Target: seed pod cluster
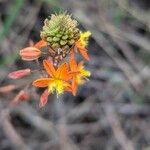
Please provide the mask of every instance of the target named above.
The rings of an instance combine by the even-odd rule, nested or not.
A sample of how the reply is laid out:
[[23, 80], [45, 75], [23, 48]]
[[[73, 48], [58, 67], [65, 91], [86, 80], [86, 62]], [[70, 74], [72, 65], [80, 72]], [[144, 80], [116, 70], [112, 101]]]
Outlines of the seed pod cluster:
[[79, 38], [80, 36], [80, 31], [77, 27], [77, 21], [71, 18], [71, 15], [70, 15], [66, 13], [61, 13], [63, 14], [52, 14], [50, 18], [51, 19], [45, 19], [43, 28], [40, 34], [42, 39], [48, 43], [54, 50], [56, 50], [60, 48], [63, 50], [65, 50], [70, 49]]

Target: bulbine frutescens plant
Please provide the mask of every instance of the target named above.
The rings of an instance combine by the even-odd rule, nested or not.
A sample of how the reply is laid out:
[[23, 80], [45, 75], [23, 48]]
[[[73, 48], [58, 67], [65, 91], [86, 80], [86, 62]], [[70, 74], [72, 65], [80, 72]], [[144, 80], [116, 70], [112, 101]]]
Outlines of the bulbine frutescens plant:
[[[45, 19], [43, 28], [40, 33], [41, 39], [40, 41], [33, 45], [20, 50], [20, 55], [23, 61], [31, 61], [36, 60], [38, 63], [39, 58], [42, 59], [42, 69], [36, 70], [42, 73], [41, 77], [32, 82], [32, 85], [36, 87], [45, 88], [45, 89], [41, 96], [40, 101], [40, 107], [44, 106], [47, 102], [49, 94], [54, 93], [58, 96], [64, 93], [64, 91], [70, 92], [75, 96], [77, 92], [78, 86], [84, 83], [90, 75], [90, 72], [84, 68], [84, 62], [83, 60], [78, 63], [76, 59], [76, 54], [79, 53], [85, 60], [89, 60], [89, 58], [86, 47], [88, 43], [88, 39], [91, 34], [89, 31], [83, 33], [77, 26], [78, 24], [76, 20], [71, 18], [72, 16], [65, 12], [66, 13], [52, 14], [50, 18]], [[24, 69], [9, 73], [9, 78], [16, 79], [21, 78], [25, 76], [30, 75], [35, 71], [28, 68]]]

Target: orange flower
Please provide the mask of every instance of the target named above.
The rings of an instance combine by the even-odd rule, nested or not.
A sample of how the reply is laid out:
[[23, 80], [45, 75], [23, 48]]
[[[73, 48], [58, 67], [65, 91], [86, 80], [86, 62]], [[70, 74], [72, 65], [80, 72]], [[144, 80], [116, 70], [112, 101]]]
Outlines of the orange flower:
[[47, 60], [44, 60], [43, 63], [45, 69], [49, 75], [51, 77], [47, 78], [41, 78], [34, 81], [33, 84], [36, 87], [48, 87], [48, 93], [51, 93], [56, 92], [57, 96], [61, 94], [63, 94], [64, 91], [68, 90], [68, 89], [70, 86], [71, 85], [67, 82], [70, 80], [70, 76], [68, 72], [68, 67], [66, 63], [63, 64], [58, 67], [58, 69], [55, 69], [51, 63]]
[[38, 59], [41, 55], [41, 53], [40, 49], [37, 48], [33, 46], [34, 47], [30, 46], [32, 47], [23, 48], [25, 49], [20, 50], [20, 55], [22, 59], [26, 61], [30, 61]]
[[86, 47], [88, 43], [88, 39], [91, 34], [91, 32], [87, 31], [88, 32], [81, 33], [80, 36], [79, 40], [75, 43], [75, 45], [78, 51], [86, 60], [90, 60], [89, 55], [88, 57], [87, 49], [84, 47]]
[[78, 85], [82, 85], [85, 81], [85, 78], [87, 81], [87, 77], [91, 76], [90, 75], [90, 72], [89, 71], [84, 69], [83, 61], [79, 62], [79, 63], [78, 65], [75, 59], [74, 54], [72, 54], [70, 60], [70, 66], [71, 72], [75, 73], [73, 74], [72, 85], [72, 92], [74, 96], [76, 95], [77, 91]]

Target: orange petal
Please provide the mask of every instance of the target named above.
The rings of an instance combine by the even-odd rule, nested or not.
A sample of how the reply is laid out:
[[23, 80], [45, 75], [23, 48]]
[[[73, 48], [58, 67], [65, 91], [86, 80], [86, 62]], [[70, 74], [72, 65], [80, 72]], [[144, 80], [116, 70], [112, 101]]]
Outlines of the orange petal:
[[67, 77], [68, 75], [68, 80], [72, 79], [74, 77], [79, 74], [80, 74], [80, 71], [72, 71], [68, 72], [68, 73]]
[[75, 80], [75, 78], [73, 78], [72, 85], [72, 92], [75, 97], [77, 93], [77, 91], [78, 85]]
[[47, 42], [43, 41], [45, 40], [41, 40], [35, 44], [34, 47], [38, 48], [39, 49], [45, 46], [47, 46]]
[[42, 78], [35, 80], [32, 84], [33, 86], [38, 87], [47, 87], [52, 80], [49, 78]]
[[71, 53], [69, 64], [70, 64], [71, 71], [76, 71], [77, 69], [77, 63], [75, 59], [74, 53]]
[[53, 66], [48, 60], [43, 60], [43, 65], [48, 74], [52, 77], [56, 76], [55, 75], [55, 71], [56, 72], [54, 67]]
[[65, 91], [70, 92], [72, 92], [72, 87], [70, 85], [66, 87], [65, 90]]
[[40, 98], [39, 108], [40, 106], [40, 108], [45, 106], [48, 100], [48, 97], [49, 93], [47, 88], [42, 94]]
[[20, 55], [22, 58], [22, 59], [26, 61], [30, 61], [38, 59], [41, 55], [41, 51], [35, 47], [26, 47], [28, 48], [23, 48], [25, 49], [20, 50]]
[[60, 65], [57, 70], [56, 73], [56, 78], [64, 79], [64, 81], [67, 77], [68, 70], [68, 66], [65, 62], [64, 64]]
[[78, 47], [78, 50], [81, 55], [87, 60], [89, 61], [90, 60], [89, 56], [87, 52], [87, 49], [83, 47]]
[[31, 71], [30, 69], [20, 69], [22, 70], [15, 71], [8, 74], [8, 77], [12, 79], [18, 79], [28, 75], [32, 72]]
[[68, 68], [69, 70], [68, 64], [66, 64], [66, 66], [62, 71], [60, 75], [60, 79], [61, 78], [66, 81], [70, 80], [69, 72]]

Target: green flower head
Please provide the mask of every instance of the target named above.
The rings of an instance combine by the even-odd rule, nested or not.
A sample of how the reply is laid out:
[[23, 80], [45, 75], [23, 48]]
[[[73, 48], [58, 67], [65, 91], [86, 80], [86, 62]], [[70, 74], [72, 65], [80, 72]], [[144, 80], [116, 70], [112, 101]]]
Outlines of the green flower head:
[[41, 35], [41, 38], [48, 43], [48, 45], [52, 47], [55, 51], [56, 50], [59, 48], [67, 50], [68, 49], [73, 46], [76, 41], [80, 38], [80, 31], [77, 27], [77, 23], [78, 24], [76, 20], [75, 20], [71, 18], [73, 17], [65, 12], [64, 13], [54, 14], [51, 15], [50, 19], [45, 19], [43, 28], [40, 35]]

